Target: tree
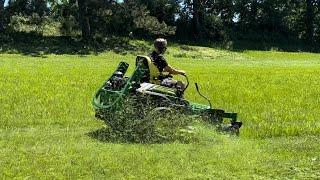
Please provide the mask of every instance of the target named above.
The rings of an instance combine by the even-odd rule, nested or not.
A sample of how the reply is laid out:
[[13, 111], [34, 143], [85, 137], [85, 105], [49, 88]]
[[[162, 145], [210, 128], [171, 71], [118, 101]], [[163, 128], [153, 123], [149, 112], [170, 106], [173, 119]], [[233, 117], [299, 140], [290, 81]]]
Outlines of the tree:
[[160, 23], [164, 22], [169, 25], [171, 25], [171, 26], [175, 24], [176, 16], [176, 14], [178, 14], [180, 9], [180, 5], [179, 4], [183, 1], [181, 0], [140, 0], [137, 2], [136, 0], [136, 4], [140, 4], [146, 6], [149, 11], [150, 11], [150, 15], [156, 17]]
[[234, 9], [233, 3], [229, 1], [225, 0], [185, 0], [180, 9], [179, 17], [177, 20], [177, 32], [178, 36], [183, 37], [198, 39], [200, 38], [203, 39], [217, 41], [221, 41], [226, 39], [226, 30], [233, 25]]
[[47, 14], [48, 14], [49, 10], [47, 6], [48, 1], [46, 0], [33, 0], [32, 2], [31, 0], [30, 8], [33, 12], [37, 13], [40, 17], [42, 17]]
[[4, 0], [0, 0], [0, 32], [4, 30], [4, 5], [5, 1]]
[[221, 19], [225, 27], [230, 28], [234, 25], [233, 18], [234, 20], [235, 10], [234, 0], [216, 0], [214, 4], [213, 2], [211, 5], [214, 9], [210, 10], [215, 13], [215, 16], [221, 16]]
[[193, 5], [193, 17], [192, 21], [194, 26], [194, 32], [196, 36], [200, 36], [203, 28], [204, 16], [204, 10], [202, 6], [202, 0], [193, 0], [192, 7]]
[[49, 14], [50, 9], [47, 7], [47, 3], [50, 1], [44, 0], [27, 0], [29, 1], [23, 0], [9, 0], [8, 3], [8, 8], [10, 12], [10, 15], [19, 14], [26, 16], [29, 16], [33, 14], [34, 13], [38, 14], [41, 17], [45, 15]]
[[314, 28], [314, 12], [313, 1], [311, 0], [306, 0], [306, 33], [307, 39], [308, 41], [312, 41], [313, 40]]
[[[204, 28], [204, 23], [206, 11], [206, 2], [210, 2], [212, 1], [202, 0], [185, 0], [183, 3], [184, 8], [183, 6], [182, 10], [185, 11], [180, 13], [182, 20], [182, 18], [188, 21], [190, 21], [186, 23], [191, 25], [187, 26], [189, 27], [194, 37], [197, 38], [202, 37]], [[180, 23], [182, 22], [181, 20]]]
[[320, 0], [317, 0], [316, 5], [316, 10], [314, 14], [315, 30], [315, 36], [316, 36], [315, 38], [319, 43], [320, 39]]
[[91, 39], [91, 29], [89, 17], [88, 10], [88, 1], [86, 0], [78, 0], [79, 12], [77, 13], [79, 13], [81, 28], [82, 32], [82, 36], [85, 41], [89, 41], [87, 40]]

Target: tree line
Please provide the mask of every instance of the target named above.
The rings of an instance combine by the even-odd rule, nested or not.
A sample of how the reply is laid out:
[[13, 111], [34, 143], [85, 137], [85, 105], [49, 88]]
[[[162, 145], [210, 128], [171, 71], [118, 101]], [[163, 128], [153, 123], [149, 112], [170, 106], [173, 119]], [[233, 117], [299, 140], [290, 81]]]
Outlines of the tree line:
[[81, 37], [86, 41], [111, 35], [128, 36], [147, 36], [151, 37], [156, 36], [173, 37], [179, 39], [197, 40], [201, 39], [219, 42], [231, 39], [258, 40], [266, 40], [271, 41], [292, 39], [316, 42], [320, 42], [320, 0], [0, 0], [0, 31], [5, 32], [26, 31], [31, 32], [43, 30], [44, 26], [55, 31], [51, 34], [57, 34], [65, 36], [77, 36]]

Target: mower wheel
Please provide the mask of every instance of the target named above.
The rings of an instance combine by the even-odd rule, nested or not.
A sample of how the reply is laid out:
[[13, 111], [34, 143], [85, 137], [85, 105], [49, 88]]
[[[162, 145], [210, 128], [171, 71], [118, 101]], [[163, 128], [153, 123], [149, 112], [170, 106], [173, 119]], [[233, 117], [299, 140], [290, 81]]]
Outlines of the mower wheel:
[[153, 109], [148, 113], [147, 118], [158, 117], [164, 116], [165, 114], [172, 113], [172, 109], [168, 107], [157, 107]]

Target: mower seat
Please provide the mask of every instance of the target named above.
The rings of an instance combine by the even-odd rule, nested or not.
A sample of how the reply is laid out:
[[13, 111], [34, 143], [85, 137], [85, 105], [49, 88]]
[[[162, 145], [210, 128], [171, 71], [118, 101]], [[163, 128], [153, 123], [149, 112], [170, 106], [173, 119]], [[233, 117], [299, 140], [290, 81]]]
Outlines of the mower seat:
[[160, 85], [161, 80], [165, 78], [171, 76], [167, 73], [164, 73], [160, 72], [158, 68], [156, 66], [152, 61], [150, 57], [146, 56], [137, 56], [136, 61], [136, 66], [141, 66], [148, 70], [147, 71], [146, 77], [144, 77], [142, 82], [146, 82], [154, 84]]

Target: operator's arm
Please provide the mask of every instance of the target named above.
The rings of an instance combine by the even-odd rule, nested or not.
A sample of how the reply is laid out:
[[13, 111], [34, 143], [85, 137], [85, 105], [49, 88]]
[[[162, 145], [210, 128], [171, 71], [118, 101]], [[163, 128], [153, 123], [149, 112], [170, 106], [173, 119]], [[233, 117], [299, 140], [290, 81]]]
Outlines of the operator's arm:
[[169, 72], [169, 74], [178, 75], [176, 74], [185, 75], [186, 74], [185, 71], [176, 69], [168, 65], [164, 68], [165, 73], [166, 72]]

